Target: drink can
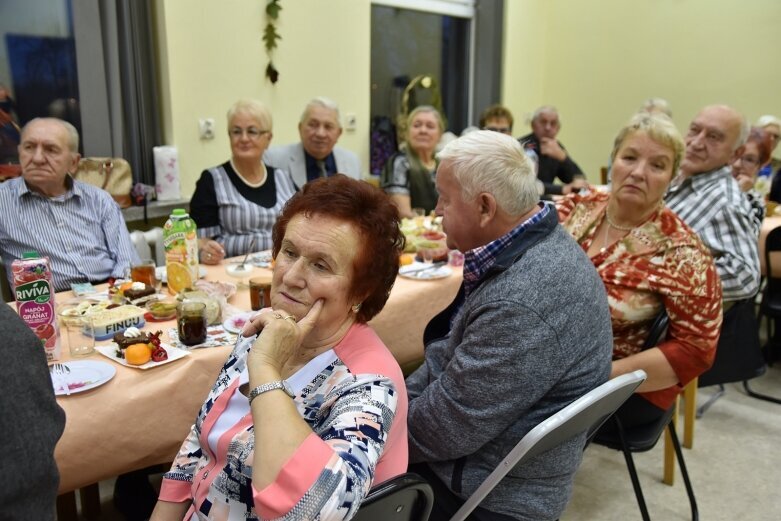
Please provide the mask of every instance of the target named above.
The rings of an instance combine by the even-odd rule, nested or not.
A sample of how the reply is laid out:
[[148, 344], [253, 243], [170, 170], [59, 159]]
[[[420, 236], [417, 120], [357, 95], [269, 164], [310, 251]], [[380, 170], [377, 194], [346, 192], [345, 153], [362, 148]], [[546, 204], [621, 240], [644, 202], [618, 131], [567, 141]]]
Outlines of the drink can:
[[13, 260], [11, 267], [17, 310], [20, 317], [40, 340], [48, 361], [59, 360], [61, 355], [61, 345], [59, 328], [55, 311], [55, 292], [48, 257], [42, 257], [36, 252], [25, 252], [22, 259]]

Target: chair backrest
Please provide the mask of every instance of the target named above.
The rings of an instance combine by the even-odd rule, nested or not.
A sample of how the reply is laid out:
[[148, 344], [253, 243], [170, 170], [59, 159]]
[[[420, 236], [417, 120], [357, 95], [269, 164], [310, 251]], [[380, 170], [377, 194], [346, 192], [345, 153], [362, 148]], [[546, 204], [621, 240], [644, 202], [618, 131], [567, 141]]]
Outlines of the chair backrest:
[[356, 521], [426, 521], [430, 515], [434, 502], [433, 488], [422, 478], [415, 473], [406, 473], [384, 482], [374, 487], [364, 499], [357, 513], [352, 519]]
[[773, 269], [771, 261], [771, 253], [781, 251], [781, 225], [771, 230], [766, 237], [764, 254], [765, 258], [765, 272], [767, 275], [767, 285], [765, 291], [771, 293], [777, 293], [781, 292], [781, 278], [773, 277]]
[[633, 372], [618, 376], [596, 388], [545, 420], [527, 433], [467, 500], [451, 519], [451, 521], [461, 521], [467, 518], [470, 514], [511, 469], [546, 451], [551, 449], [584, 432], [590, 437], [634, 392], [639, 385], [646, 379], [646, 373], [640, 369]]
[[754, 298], [749, 298], [734, 303], [724, 314], [719, 340], [714, 361], [710, 369], [699, 376], [698, 386], [702, 387], [746, 380], [754, 378], [763, 374], [767, 366], [761, 351], [761, 346], [759, 336], [759, 326], [754, 310]]
[[664, 307], [654, 320], [649, 331], [649, 333], [643, 346], [643, 350], [655, 347], [663, 340], [665, 339], [669, 322], [669, 318]]

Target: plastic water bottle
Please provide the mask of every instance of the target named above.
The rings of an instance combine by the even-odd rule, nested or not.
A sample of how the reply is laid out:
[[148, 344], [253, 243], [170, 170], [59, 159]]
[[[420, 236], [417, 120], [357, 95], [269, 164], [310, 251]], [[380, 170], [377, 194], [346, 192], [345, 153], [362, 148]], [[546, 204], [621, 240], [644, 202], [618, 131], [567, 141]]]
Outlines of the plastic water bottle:
[[199, 261], [198, 256], [198, 243], [195, 223], [184, 209], [174, 209], [163, 228], [163, 242], [165, 253], [167, 282], [169, 293], [176, 294], [191, 287], [198, 278]]
[[770, 193], [771, 185], [771, 181], [772, 169], [769, 163], [759, 170], [757, 177], [755, 181], [754, 188], [759, 194], [765, 197]]

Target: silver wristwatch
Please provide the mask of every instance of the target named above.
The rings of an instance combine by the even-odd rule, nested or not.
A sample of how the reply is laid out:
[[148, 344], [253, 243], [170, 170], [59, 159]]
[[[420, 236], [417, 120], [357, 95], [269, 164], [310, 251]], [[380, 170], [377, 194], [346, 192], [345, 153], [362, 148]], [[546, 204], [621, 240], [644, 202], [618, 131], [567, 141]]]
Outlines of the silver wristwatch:
[[283, 380], [279, 380], [263, 384], [256, 387], [251, 390], [248, 396], [250, 404], [259, 395], [272, 390], [281, 389], [289, 396], [292, 398], [295, 396], [292, 390], [287, 382]]

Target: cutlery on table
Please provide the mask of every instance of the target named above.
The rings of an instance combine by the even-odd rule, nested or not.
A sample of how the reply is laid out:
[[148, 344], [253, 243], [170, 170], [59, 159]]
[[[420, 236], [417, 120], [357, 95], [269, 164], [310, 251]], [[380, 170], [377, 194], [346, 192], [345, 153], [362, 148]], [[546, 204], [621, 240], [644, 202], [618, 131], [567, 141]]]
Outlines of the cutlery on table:
[[246, 265], [249, 255], [253, 252], [255, 244], [256, 244], [256, 238], [253, 237], [253, 238], [250, 244], [248, 251], [245, 256], [241, 263], [236, 267], [236, 271], [243, 271], [246, 269]]
[[66, 376], [70, 372], [70, 368], [66, 365], [59, 363], [54, 363], [50, 368], [50, 372], [54, 378], [55, 382], [55, 390], [60, 389], [64, 391], [66, 395], [70, 395], [70, 390], [69, 383]]
[[444, 261], [440, 261], [432, 264], [428, 266], [411, 270], [405, 270], [402, 272], [404, 275], [415, 274], [439, 268], [445, 265], [447, 263]]

